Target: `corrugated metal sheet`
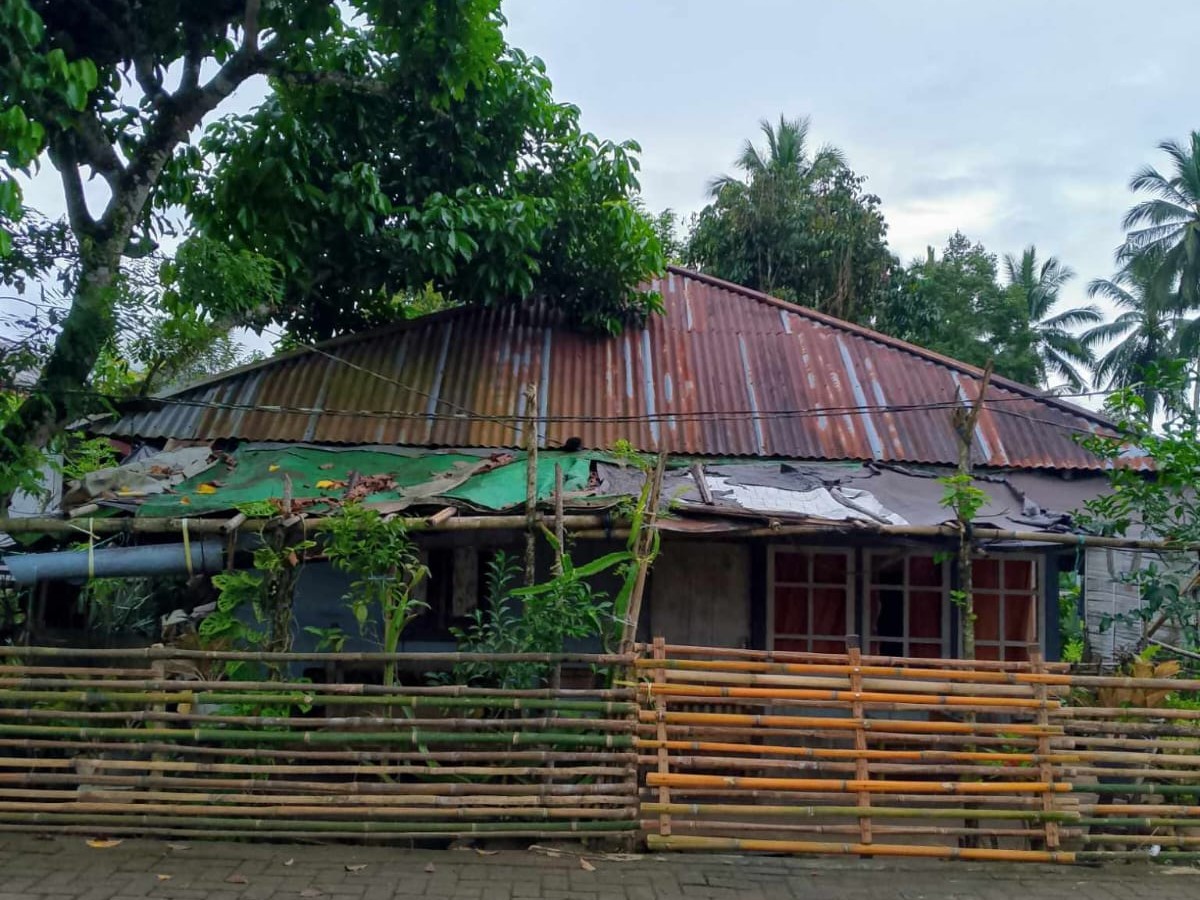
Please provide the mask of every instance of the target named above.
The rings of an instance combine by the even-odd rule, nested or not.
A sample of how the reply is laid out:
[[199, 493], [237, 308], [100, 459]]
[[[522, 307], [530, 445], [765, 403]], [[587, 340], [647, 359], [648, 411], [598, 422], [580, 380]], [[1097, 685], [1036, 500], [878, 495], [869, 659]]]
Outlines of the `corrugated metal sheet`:
[[[555, 325], [548, 314], [507, 310], [457, 310], [335, 341], [237, 370], [163, 398], [162, 408], [131, 414], [102, 429], [109, 434], [147, 438], [212, 439], [469, 447], [524, 446], [525, 385], [538, 384], [538, 427], [543, 446], [558, 446], [574, 435], [588, 448], [610, 448], [623, 439], [642, 450], [713, 456], [746, 456], [954, 464], [958, 454], [949, 408], [976, 395], [980, 371], [874, 332], [695, 273], [673, 268], [652, 286], [662, 293], [667, 313], [615, 338], [588, 337]], [[1095, 469], [1101, 462], [1077, 444], [1077, 436], [1106, 429], [1104, 418], [1003, 379], [994, 379], [976, 432], [975, 463], [994, 467]]]

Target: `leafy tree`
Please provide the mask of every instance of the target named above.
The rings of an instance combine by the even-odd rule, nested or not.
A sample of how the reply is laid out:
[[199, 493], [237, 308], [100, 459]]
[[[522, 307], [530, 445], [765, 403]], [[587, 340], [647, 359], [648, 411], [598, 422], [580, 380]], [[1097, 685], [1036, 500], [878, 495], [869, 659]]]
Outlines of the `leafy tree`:
[[1122, 310], [1113, 321], [1097, 325], [1082, 335], [1082, 344], [1091, 349], [1115, 343], [1099, 358], [1094, 371], [1095, 382], [1109, 390], [1135, 389], [1138, 394], [1147, 416], [1152, 422], [1163, 398], [1149, 375], [1159, 365], [1176, 356], [1194, 359], [1200, 346], [1200, 321], [1183, 316], [1160, 280], [1161, 263], [1156, 252], [1147, 251], [1129, 259], [1112, 279], [1096, 279], [1088, 285], [1089, 296], [1106, 299]]
[[712, 202], [695, 217], [688, 243], [688, 262], [716, 275], [854, 321], [869, 321], [888, 286], [888, 280], [897, 263], [886, 247], [886, 226], [879, 210], [879, 198], [864, 191], [865, 179], [849, 169], [840, 150], [826, 146], [810, 154], [808, 119], [789, 120], [781, 117], [777, 126], [765, 120], [760, 124], [767, 144], [761, 149], [748, 140], [736, 162], [741, 177], [721, 175], [710, 184]]
[[[474, 303], [525, 297], [537, 286], [576, 322], [610, 329], [655, 307], [653, 298], [636, 296], [634, 286], [661, 265], [661, 252], [650, 226], [628, 201], [635, 174], [634, 146], [601, 142], [578, 128], [578, 110], [552, 103], [541, 64], [505, 47], [497, 0], [224, 0], [183, 5], [172, 0], [99, 0], [87, 3], [0, 0], [0, 211], [6, 248], [25, 208], [13, 173], [44, 155], [58, 172], [78, 258], [62, 287], [70, 302], [34, 388], [0, 430], [0, 499], [8, 492], [29, 446], [42, 446], [57, 429], [89, 409], [88, 380], [117, 330], [116, 302], [124, 264], [148, 253], [176, 226], [180, 205], [195, 216], [201, 238], [278, 267], [284, 289], [275, 315], [302, 336], [319, 336], [386, 317], [394, 296], [433, 287]], [[193, 132], [249, 79], [267, 75], [273, 93], [256, 113], [211, 124], [199, 147], [188, 145]], [[212, 320], [262, 322], [268, 313], [232, 289], [212, 292]], [[85, 193], [85, 179], [96, 179], [103, 189]], [[213, 162], [203, 150], [226, 154]]]
[[1177, 291], [1179, 308], [1200, 308], [1200, 131], [1193, 131], [1185, 145], [1171, 140], [1158, 146], [1171, 159], [1172, 171], [1167, 176], [1150, 166], [1138, 171], [1129, 186], [1135, 192], [1149, 194], [1149, 198], [1137, 203], [1125, 216], [1126, 242], [1120, 253], [1125, 258], [1149, 255], [1157, 261], [1155, 290], [1159, 292]]
[[1075, 277], [1075, 272], [1052, 256], [1039, 263], [1036, 248], [1031, 245], [1025, 249], [1019, 258], [1010, 253], [1004, 256], [1005, 275], [1010, 289], [1024, 305], [1033, 336], [1038, 368], [1038, 383], [1049, 388], [1051, 377], [1061, 379], [1070, 390], [1079, 391], [1085, 387], [1088, 378], [1079, 368], [1089, 366], [1094, 362], [1094, 353], [1073, 330], [1082, 325], [1101, 323], [1102, 317], [1097, 306], [1077, 307], [1054, 313], [1062, 286]]
[[[1187, 373], [1182, 361], [1175, 360], [1162, 365], [1151, 364], [1143, 373], [1143, 384], [1121, 387], [1107, 400], [1106, 411], [1118, 426], [1118, 437], [1090, 437], [1084, 445], [1111, 463], [1108, 470], [1111, 490], [1088, 503], [1077, 519], [1095, 532], [1106, 535], [1135, 535], [1185, 545], [1200, 543], [1200, 500], [1195, 489], [1196, 473], [1200, 466], [1197, 411], [1181, 398], [1186, 391]], [[1146, 638], [1165, 625], [1178, 633], [1189, 650], [1200, 648], [1200, 608], [1196, 588], [1200, 567], [1193, 552], [1157, 554], [1127, 577], [1139, 590], [1143, 602], [1137, 610], [1114, 617], [1122, 622], [1141, 624]], [[1122, 464], [1122, 458], [1131, 446], [1154, 461], [1151, 472], [1139, 471]], [[1166, 405], [1170, 413], [1160, 425], [1155, 425], [1152, 402], [1160, 397], [1175, 398]], [[1105, 618], [1100, 625], [1107, 627], [1113, 620]]]
[[[370, 92], [334, 84], [280, 83], [270, 99], [250, 115], [228, 118], [210, 128], [189, 160], [200, 178], [181, 195], [200, 233], [277, 261], [285, 275], [284, 307], [276, 314], [298, 338], [313, 340], [395, 319], [410, 293], [428, 286], [461, 302], [495, 305], [519, 301], [535, 291], [549, 298], [577, 325], [613, 332], [655, 307], [632, 287], [661, 268], [662, 258], [650, 224], [629, 198], [636, 187], [636, 144], [604, 142], [579, 129], [579, 109], [554, 102], [542, 62], [499, 44], [485, 72], [447, 104], [437, 94], [413, 95], [411, 64], [399, 56], [376, 67]], [[331, 64], [358, 72], [378, 52], [374, 35], [355, 34], [338, 48]], [[217, 161], [205, 172], [206, 157]]]
[[898, 294], [886, 305], [874, 324], [879, 330], [982, 368], [990, 358], [999, 374], [1029, 384], [1037, 380], [1039, 369], [1035, 331], [1031, 328], [1025, 299], [997, 283], [997, 258], [979, 243], [973, 243], [959, 231], [950, 237], [940, 258], [930, 247], [926, 259], [912, 262], [901, 280]]

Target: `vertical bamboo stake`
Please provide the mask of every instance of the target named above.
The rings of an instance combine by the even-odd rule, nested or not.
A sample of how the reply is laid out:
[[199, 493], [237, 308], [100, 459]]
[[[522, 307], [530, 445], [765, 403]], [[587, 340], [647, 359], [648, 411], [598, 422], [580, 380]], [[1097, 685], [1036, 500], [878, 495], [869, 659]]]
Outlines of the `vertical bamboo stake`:
[[[975, 638], [975, 623], [973, 593], [973, 575], [971, 565], [971, 554], [970, 521], [958, 520], [959, 538], [958, 568], [960, 581], [959, 588], [963, 592], [962, 617], [962, 653], [964, 658], [974, 659], [976, 655]], [[993, 364], [990, 359], [984, 370], [978, 395], [969, 410], [959, 407], [954, 410], [953, 419], [954, 428], [959, 439], [959, 452], [958, 471], [960, 475], [970, 476], [972, 472], [971, 455], [974, 432], [992, 374]]]
[[[1048, 732], [1049, 714], [1046, 704], [1048, 699], [1048, 686], [1043, 683], [1035, 685], [1035, 698], [1042, 704], [1037, 713], [1037, 722], [1043, 729], [1037, 740], [1037, 752], [1039, 756], [1040, 780], [1048, 786], [1048, 790], [1042, 794], [1042, 812], [1052, 813], [1056, 810], [1053, 790], [1054, 766], [1051, 757], [1052, 750]], [[1044, 820], [1045, 838], [1045, 849], [1052, 851], [1059, 847], [1059, 826], [1051, 815]], [[1034, 673], [1040, 675], [1046, 672], [1045, 660], [1042, 651], [1036, 651], [1030, 654]]]
[[[859, 722], [854, 731], [855, 750], [861, 753], [868, 749], [864, 724], [864, 707], [860, 697], [862, 690], [861, 659], [860, 639], [858, 635], [848, 635], [846, 641], [850, 667], [850, 690], [854, 697], [851, 708], [851, 715]], [[856, 771], [855, 779], [865, 783], [869, 778], [869, 762], [863, 754], [855, 758]], [[869, 816], [859, 816], [860, 837], [863, 844], [870, 844], [872, 840], [871, 820]], [[870, 808], [870, 792], [863, 791], [857, 795], [857, 806], [863, 809]]]
[[555, 562], [555, 570], [559, 575], [562, 571], [561, 556], [565, 551], [565, 532], [563, 516], [564, 503], [563, 498], [563, 488], [564, 478], [561, 464], [555, 462], [555, 491], [554, 495], [555, 537], [558, 547], [559, 558]]
[[[655, 693], [654, 699], [657, 727], [656, 737], [658, 742], [657, 757], [657, 770], [660, 775], [667, 775], [670, 771], [668, 750], [666, 744], [668, 738], [666, 724], [666, 701], [663, 694]], [[656, 636], [653, 640], [653, 658], [657, 661], [665, 660], [665, 638]], [[659, 813], [659, 834], [664, 837], [671, 836], [671, 824], [670, 815], [666, 813]], [[670, 789], [664, 785], [658, 788], [658, 803], [665, 805], [670, 803]], [[654, 670], [654, 681], [656, 685], [664, 685], [666, 680], [665, 669], [660, 666]]]
[[526, 503], [526, 538], [524, 564], [525, 570], [525, 583], [528, 587], [536, 582], [536, 534], [537, 502], [537, 463], [538, 437], [536, 411], [537, 401], [537, 385], [531, 382], [526, 389], [526, 413], [525, 422], [527, 454]]
[[647, 495], [647, 508], [643, 514], [642, 525], [634, 551], [637, 558], [636, 563], [637, 567], [634, 585], [625, 614], [625, 620], [620, 650], [622, 654], [630, 653], [636, 639], [646, 578], [650, 563], [650, 551], [653, 546], [662, 482], [664, 477], [667, 455], [664, 453], [659, 455], [653, 474], [650, 489]]

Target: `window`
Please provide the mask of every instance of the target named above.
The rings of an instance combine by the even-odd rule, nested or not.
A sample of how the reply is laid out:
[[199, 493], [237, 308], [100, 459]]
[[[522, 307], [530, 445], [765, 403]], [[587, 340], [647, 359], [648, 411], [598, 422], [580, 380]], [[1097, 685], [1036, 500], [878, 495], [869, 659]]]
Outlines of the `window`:
[[1028, 660], [1030, 651], [1039, 647], [1038, 614], [1039, 579], [1037, 562], [1033, 559], [1000, 557], [973, 560], [973, 585], [975, 614], [976, 658], [987, 660]]
[[873, 552], [868, 554], [868, 567], [866, 640], [869, 654], [929, 658], [943, 657], [948, 653], [947, 638], [949, 634], [948, 571], [945, 563], [937, 562], [932, 555], [911, 555], [904, 553]]
[[852, 619], [852, 576], [849, 551], [798, 549], [779, 547], [772, 549], [769, 601], [770, 647], [777, 650], [829, 653], [845, 653], [845, 641]]

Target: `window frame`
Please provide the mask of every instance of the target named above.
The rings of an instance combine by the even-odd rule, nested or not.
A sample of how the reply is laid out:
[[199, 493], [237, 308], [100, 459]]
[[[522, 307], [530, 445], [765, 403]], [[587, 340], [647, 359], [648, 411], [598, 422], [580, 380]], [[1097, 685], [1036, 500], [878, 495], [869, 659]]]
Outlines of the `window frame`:
[[[767, 650], [775, 650], [777, 639], [789, 641], [806, 641], [806, 650], [780, 652], [825, 652], [812, 650], [814, 641], [835, 641], [844, 645], [847, 635], [856, 633], [857, 567], [858, 552], [853, 547], [830, 547], [803, 545], [774, 544], [769, 546], [767, 560]], [[846, 559], [846, 578], [844, 583], [814, 582], [811, 576], [804, 582], [778, 582], [776, 578], [776, 558], [779, 553], [803, 553], [809, 556], [809, 573], [812, 571], [812, 557], [819, 554], [828, 555], [840, 555]], [[778, 586], [805, 588], [808, 592], [807, 609], [810, 634], [777, 634], [775, 614], [776, 600], [776, 590]], [[845, 588], [845, 633], [838, 635], [815, 634], [811, 632], [813, 618], [813, 600], [812, 591], [816, 588]]]
[[[893, 550], [867, 548], [864, 552], [863, 609], [863, 636], [864, 652], [874, 654], [873, 645], [876, 640], [901, 644], [902, 651], [899, 656], [912, 657], [911, 644], [941, 645], [940, 658], [951, 658], [953, 634], [950, 600], [951, 572], [948, 560], [937, 561], [937, 551], [915, 552], [909, 549]], [[871, 609], [873, 590], [901, 590], [903, 598], [902, 620], [903, 624], [903, 636], [877, 635], [873, 632]], [[910, 593], [915, 590], [926, 593], [940, 592], [941, 634], [939, 639], [910, 635]], [[941, 586], [911, 586], [909, 561], [914, 558], [930, 558], [941, 570]], [[901, 585], [875, 583], [873, 577], [873, 561], [877, 558], [886, 559], [898, 557], [903, 561], [903, 576]]]
[[[999, 587], [981, 589], [973, 582], [973, 593], [977, 598], [980, 593], [997, 595], [997, 630], [998, 640], [982, 640], [976, 635], [975, 643], [977, 648], [984, 646], [997, 648], [999, 661], [1027, 661], [1032, 653], [1043, 650], [1045, 638], [1044, 606], [1046, 566], [1039, 555], [1032, 553], [996, 553], [989, 556], [972, 556], [972, 563], [993, 560], [1000, 562]], [[1024, 596], [1029, 594], [1030, 590], [1005, 588], [1004, 563], [1026, 561], [1032, 563], [1034, 576], [1032, 589], [1034, 637], [1033, 642], [1013, 641], [1005, 639], [1005, 597], [1010, 594]], [[1011, 660], [1005, 652], [1008, 647], [1023, 648], [1026, 654], [1024, 660]]]

